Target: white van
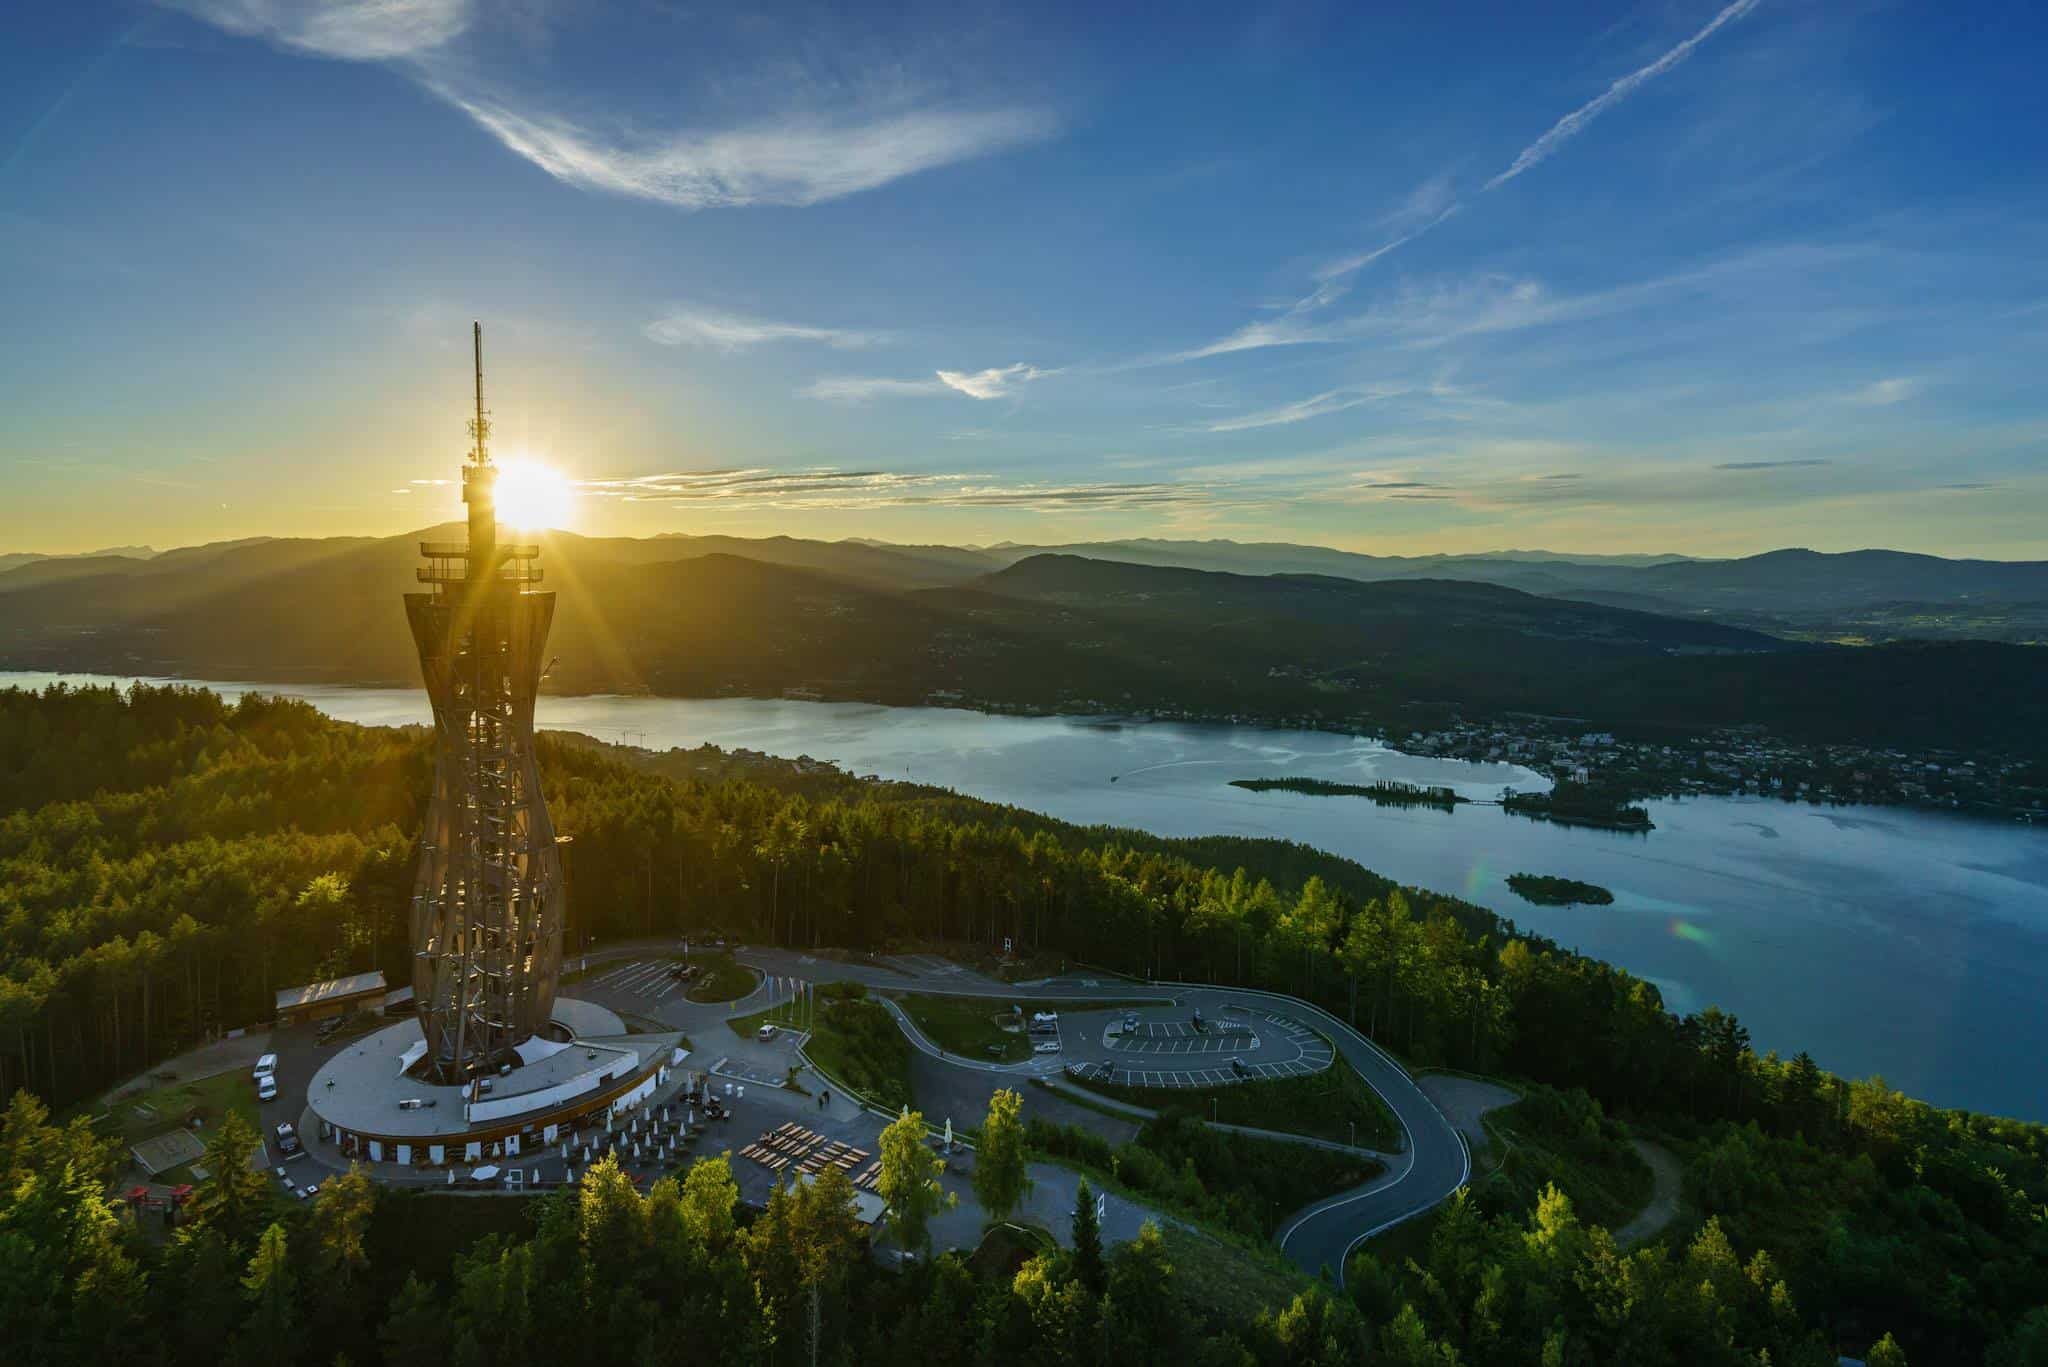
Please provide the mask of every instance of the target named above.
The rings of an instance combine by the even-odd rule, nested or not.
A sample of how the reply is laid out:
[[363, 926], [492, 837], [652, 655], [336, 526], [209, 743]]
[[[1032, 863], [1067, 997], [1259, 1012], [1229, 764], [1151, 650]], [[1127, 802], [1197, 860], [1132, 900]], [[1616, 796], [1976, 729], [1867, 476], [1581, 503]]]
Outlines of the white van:
[[259, 1081], [275, 1072], [278, 1060], [276, 1053], [266, 1053], [257, 1060], [253, 1070], [253, 1077]]

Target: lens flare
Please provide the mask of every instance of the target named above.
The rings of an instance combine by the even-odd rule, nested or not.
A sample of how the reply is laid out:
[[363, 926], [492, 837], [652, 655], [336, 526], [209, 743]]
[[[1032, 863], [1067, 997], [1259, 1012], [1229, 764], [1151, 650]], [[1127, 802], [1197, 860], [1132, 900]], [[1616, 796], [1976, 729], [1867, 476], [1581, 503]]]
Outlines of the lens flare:
[[1682, 917], [1673, 917], [1668, 924], [1669, 933], [1675, 938], [1711, 950], [1716, 947], [1716, 937], [1707, 929]]
[[522, 530], [539, 530], [565, 526], [570, 519], [575, 491], [567, 477], [551, 467], [523, 459], [514, 459], [499, 463], [495, 500], [498, 517], [503, 524]]

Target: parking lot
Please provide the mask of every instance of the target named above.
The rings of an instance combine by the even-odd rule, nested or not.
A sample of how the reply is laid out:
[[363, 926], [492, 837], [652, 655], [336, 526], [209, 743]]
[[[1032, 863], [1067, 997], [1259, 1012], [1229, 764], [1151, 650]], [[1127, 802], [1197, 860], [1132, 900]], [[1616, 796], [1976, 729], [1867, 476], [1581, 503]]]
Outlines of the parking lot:
[[1259, 1049], [1261, 1037], [1246, 1023], [1234, 1020], [1209, 1023], [1203, 1031], [1197, 1032], [1190, 1023], [1162, 1022], [1140, 1025], [1136, 1031], [1127, 1031], [1106, 1041], [1110, 1048], [1126, 1053], [1172, 1054], [1239, 1053]]
[[598, 990], [611, 995], [637, 997], [647, 1001], [657, 1002], [687, 993], [690, 983], [671, 976], [671, 972], [677, 965], [674, 960], [673, 959], [635, 960], [597, 973], [565, 989], [568, 995]]
[[1124, 1086], [1157, 1089], [1204, 1089], [1247, 1082], [1310, 1075], [1332, 1066], [1333, 1049], [1321, 1036], [1289, 1017], [1238, 1008], [1208, 1019], [1197, 1029], [1191, 1017], [1149, 1008], [1131, 1012], [1074, 1013], [1061, 1021], [1067, 1045], [1067, 1072], [1072, 1076]]

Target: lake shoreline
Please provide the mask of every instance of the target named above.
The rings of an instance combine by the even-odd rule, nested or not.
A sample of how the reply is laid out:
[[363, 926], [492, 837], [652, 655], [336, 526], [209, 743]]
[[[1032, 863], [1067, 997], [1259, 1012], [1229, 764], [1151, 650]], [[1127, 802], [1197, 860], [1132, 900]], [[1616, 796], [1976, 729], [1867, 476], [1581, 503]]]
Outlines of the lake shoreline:
[[[830, 697], [822, 689], [785, 689], [779, 698], [748, 694], [670, 694], [647, 692], [540, 693], [541, 701], [606, 700], [685, 703], [808, 703], [817, 705], [962, 712], [983, 717], [1077, 722], [1083, 724], [1150, 724], [1302, 732], [1375, 743], [1396, 751], [1399, 747], [1382, 732], [1362, 729], [1355, 724], [1311, 715], [1201, 714], [1174, 709], [1109, 709], [1090, 711], [1025, 704], [996, 704], [977, 699], [951, 698], [935, 702], [929, 697], [895, 700], [876, 697]], [[2023, 825], [2048, 822], [2048, 811], [1978, 803], [1967, 807], [1906, 799], [1824, 797], [1796, 792], [1738, 787], [1685, 790], [1679, 788], [1646, 786], [1633, 798], [1637, 801], [1683, 800], [1696, 797], [1760, 798], [1793, 806], [1881, 807], [1968, 817], [1978, 820]], [[274, 679], [202, 678], [177, 674], [106, 674], [91, 670], [45, 669], [8, 663], [0, 657], [0, 688], [9, 676], [26, 675], [208, 687], [225, 684], [250, 691], [316, 689], [376, 692], [420, 690], [417, 682], [370, 682], [337, 679], [288, 681]], [[1474, 764], [1479, 761], [1415, 751], [1399, 751], [1414, 758]], [[1653, 828], [1616, 824], [1608, 829], [1637, 832]], [[1581, 821], [1573, 824], [1599, 826], [1599, 822]]]
[[[1516, 765], [1415, 756], [1367, 739], [1316, 732], [1104, 716], [1046, 719], [938, 708], [796, 701], [543, 696], [536, 725], [660, 751], [711, 744], [728, 751], [828, 762], [850, 775], [941, 788], [1090, 827], [1139, 829], [1166, 839], [1226, 836], [1290, 840], [1348, 858], [1399, 884], [1435, 890], [1485, 906], [1523, 929], [1652, 981], [1681, 1015], [1715, 1005], [1738, 1014], [1761, 1049], [1804, 1050], [1844, 1077], [1877, 1073], [1932, 1103], [2048, 1121], [2048, 1066], [2026, 1043], [2048, 1036], [2048, 841], [2035, 829], [1950, 811], [1692, 795], [1645, 803], [1658, 828], [1654, 836], [1473, 813], [1507, 786], [1530, 790], [1544, 780]], [[339, 719], [370, 726], [425, 725], [430, 714], [421, 691], [181, 679], [231, 697], [252, 691], [296, 697]], [[1262, 776], [1450, 787], [1468, 800], [1462, 813], [1231, 788], [1230, 778]], [[1521, 901], [1503, 881], [1509, 871], [1555, 869], [1613, 891], [1612, 906], [1550, 908]], [[0, 685], [39, 686], [60, 676], [0, 675]], [[130, 676], [71, 677], [76, 684], [124, 684]], [[1892, 1006], [1881, 1013], [1856, 1007], [1879, 996]]]

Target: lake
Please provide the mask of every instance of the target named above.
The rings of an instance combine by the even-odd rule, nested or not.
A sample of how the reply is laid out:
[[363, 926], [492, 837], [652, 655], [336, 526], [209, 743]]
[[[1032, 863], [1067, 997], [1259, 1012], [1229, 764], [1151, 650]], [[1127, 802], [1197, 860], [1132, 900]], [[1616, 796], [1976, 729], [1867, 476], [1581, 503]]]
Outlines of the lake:
[[[1409, 756], [1369, 741], [1325, 733], [1140, 721], [995, 716], [959, 710], [771, 700], [545, 697], [538, 723], [658, 748], [704, 744], [829, 760], [854, 773], [915, 780], [1085, 823], [1132, 825], [1164, 835], [1235, 834], [1295, 839], [1348, 856], [1389, 877], [1484, 903], [1522, 926], [1653, 980], [1679, 1012], [1717, 1004], [1741, 1017], [1759, 1050], [1810, 1051], [1823, 1066], [1850, 1077], [1879, 1073], [1908, 1092], [1934, 1102], [2048, 1122], [2048, 830], [1899, 808], [1805, 806], [1758, 798], [1697, 798], [1646, 803], [1657, 829], [1646, 836], [1558, 826], [1469, 805], [1453, 811], [1375, 806], [1364, 799], [1236, 790], [1229, 779], [1293, 774], [1356, 783], [1383, 779], [1450, 786], [1469, 798], [1494, 798], [1503, 786], [1544, 787], [1542, 778], [1518, 767]], [[338, 719], [384, 726], [427, 721], [425, 697], [419, 691], [187, 681], [231, 696], [254, 690], [301, 697]], [[1544, 908], [1521, 901], [1503, 881], [1515, 871], [1579, 878], [1613, 890], [1608, 907]], [[119, 682], [98, 676], [0, 672], [0, 684], [39, 687], [52, 681]]]

